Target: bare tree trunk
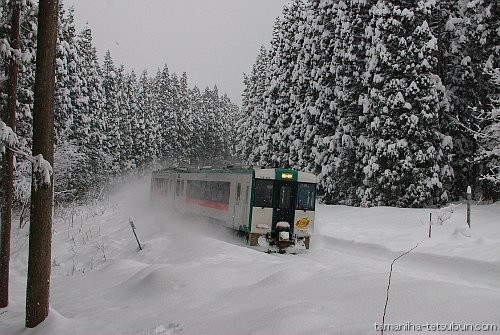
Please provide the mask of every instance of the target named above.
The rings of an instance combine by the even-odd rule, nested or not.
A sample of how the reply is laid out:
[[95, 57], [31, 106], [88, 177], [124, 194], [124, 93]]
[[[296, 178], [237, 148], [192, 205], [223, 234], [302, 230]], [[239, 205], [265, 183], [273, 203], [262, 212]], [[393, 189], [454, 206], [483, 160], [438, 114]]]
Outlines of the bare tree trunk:
[[[0, 308], [8, 306], [9, 298], [9, 277], [11, 226], [12, 217], [13, 181], [14, 155], [13, 151], [7, 149], [3, 155], [2, 160], [2, 166], [1, 205], [0, 259]], [[16, 111], [17, 93], [18, 71], [17, 60], [11, 59], [8, 68], [8, 98], [7, 107], [4, 111], [2, 118], [7, 126], [11, 127], [15, 132], [16, 120]], [[20, 35], [19, 31], [20, 19], [20, 5], [16, 2], [12, 2], [11, 39], [11, 47], [15, 49], [20, 49]]]
[[[51, 262], [52, 213], [53, 183], [46, 185], [37, 184], [37, 178], [33, 175], [32, 182], [29, 247], [28, 272], [26, 298], [26, 327], [33, 328], [46, 319], [49, 312], [49, 301]], [[33, 157], [41, 154], [53, 167], [54, 108], [55, 68], [55, 58], [58, 17], [58, 0], [39, 0], [37, 45], [33, 121]]]

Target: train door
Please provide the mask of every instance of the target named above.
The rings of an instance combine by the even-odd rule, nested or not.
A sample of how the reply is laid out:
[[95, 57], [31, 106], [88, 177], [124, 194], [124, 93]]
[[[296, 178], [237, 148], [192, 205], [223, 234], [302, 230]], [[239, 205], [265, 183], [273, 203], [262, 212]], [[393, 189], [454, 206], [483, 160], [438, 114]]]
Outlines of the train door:
[[289, 223], [290, 227], [290, 232], [293, 233], [294, 220], [295, 212], [295, 204], [296, 200], [297, 188], [296, 182], [276, 180], [274, 186], [274, 204], [272, 227], [272, 231], [276, 231], [276, 224], [283, 221]]
[[241, 182], [237, 182], [236, 185], [235, 202], [234, 200], [233, 214], [232, 221], [233, 229], [239, 229], [240, 225], [242, 225], [242, 209], [243, 205], [242, 196], [242, 186]]

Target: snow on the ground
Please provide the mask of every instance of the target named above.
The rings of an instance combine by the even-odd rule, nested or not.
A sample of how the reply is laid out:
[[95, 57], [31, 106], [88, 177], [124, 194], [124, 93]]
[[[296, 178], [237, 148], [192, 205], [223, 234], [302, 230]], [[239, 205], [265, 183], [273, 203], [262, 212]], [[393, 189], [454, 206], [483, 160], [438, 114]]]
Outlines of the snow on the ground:
[[[376, 244], [395, 251], [405, 250], [420, 242], [417, 252], [428, 253], [486, 261], [496, 262], [500, 261], [499, 245], [500, 241], [500, 204], [489, 205], [479, 205], [475, 204], [471, 206], [471, 229], [468, 228], [466, 221], [466, 203], [461, 204], [452, 204], [447, 207], [439, 209], [407, 209], [383, 207], [365, 208], [359, 208], [344, 206], [321, 206], [318, 210], [320, 214], [320, 224], [318, 233], [325, 236], [362, 243]], [[431, 237], [429, 240], [429, 222], [431, 222]]]
[[[414, 251], [395, 263], [386, 318], [386, 323], [483, 323], [500, 325], [500, 204], [473, 206], [471, 230], [465, 226], [465, 205], [457, 204], [441, 210], [382, 208], [355, 208], [318, 205], [316, 229], [309, 251], [296, 255], [265, 254], [248, 247], [229, 231], [210, 225], [195, 217], [182, 218], [168, 210], [149, 206], [148, 183], [144, 181], [125, 187], [107, 203], [85, 207], [76, 206], [57, 210], [55, 215], [51, 293], [51, 311], [48, 319], [34, 329], [23, 328], [27, 254], [27, 229], [13, 228], [11, 271], [10, 306], [0, 310], [0, 334], [218, 334], [375, 334], [374, 325], [382, 320], [390, 264], [395, 257], [419, 243]], [[137, 233], [145, 248], [139, 251], [129, 223], [129, 217], [133, 217]], [[432, 238], [428, 238], [429, 211], [433, 217]]]

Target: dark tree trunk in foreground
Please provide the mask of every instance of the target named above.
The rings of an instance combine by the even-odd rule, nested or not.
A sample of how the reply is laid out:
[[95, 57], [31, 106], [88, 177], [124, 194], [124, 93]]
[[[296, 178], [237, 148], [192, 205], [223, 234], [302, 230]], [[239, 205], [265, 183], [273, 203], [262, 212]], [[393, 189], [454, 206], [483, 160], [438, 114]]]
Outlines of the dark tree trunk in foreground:
[[[1, 207], [0, 252], [0, 308], [8, 306], [9, 298], [9, 275], [10, 253], [11, 216], [13, 195], [13, 181], [14, 155], [13, 151], [6, 149], [2, 157], [2, 172], [0, 205]], [[8, 127], [11, 127], [15, 132], [16, 118], [17, 85], [18, 79], [18, 67], [15, 59], [11, 59], [7, 70], [8, 76], [8, 96], [7, 107], [2, 114], [2, 119]], [[19, 34], [20, 14], [20, 5], [12, 1], [12, 14], [11, 47], [15, 49], [20, 49], [20, 38]]]
[[[26, 327], [33, 328], [46, 319], [49, 311], [49, 300], [51, 261], [51, 239], [52, 215], [53, 183], [47, 185], [39, 183], [39, 179], [33, 176], [32, 180], [28, 271], [26, 299]], [[41, 154], [53, 167], [54, 102], [55, 72], [55, 57], [58, 19], [58, 0], [39, 0], [39, 7], [35, 82], [33, 124], [33, 157]]]

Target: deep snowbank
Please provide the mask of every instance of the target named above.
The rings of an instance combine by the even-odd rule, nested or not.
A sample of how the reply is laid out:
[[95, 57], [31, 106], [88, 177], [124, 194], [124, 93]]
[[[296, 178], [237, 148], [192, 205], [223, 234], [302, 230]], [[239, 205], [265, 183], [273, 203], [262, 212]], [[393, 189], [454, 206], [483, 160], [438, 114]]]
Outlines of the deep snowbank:
[[[151, 208], [148, 203], [147, 182], [127, 186], [107, 203], [99, 206], [70, 208], [56, 213], [53, 247], [53, 273], [50, 317], [36, 329], [24, 329], [24, 303], [26, 276], [27, 239], [25, 230], [16, 230], [13, 235], [10, 307], [0, 310], [0, 334], [288, 334], [349, 334], [374, 333], [374, 323], [381, 322], [390, 262], [403, 251], [420, 242], [416, 250], [396, 263], [386, 320], [390, 323], [500, 323], [498, 308], [500, 301], [500, 205], [473, 206], [472, 229], [466, 228], [464, 206], [458, 205], [433, 213], [432, 239], [427, 238], [429, 210], [382, 208], [363, 209], [340, 206], [318, 206], [318, 216], [311, 251], [298, 255], [269, 255], [249, 248], [229, 231], [212, 226], [196, 218], [182, 218], [166, 209]], [[145, 250], [139, 251], [129, 225], [131, 215]]]

